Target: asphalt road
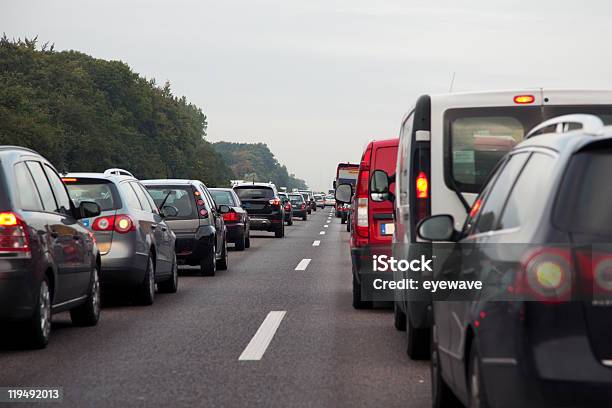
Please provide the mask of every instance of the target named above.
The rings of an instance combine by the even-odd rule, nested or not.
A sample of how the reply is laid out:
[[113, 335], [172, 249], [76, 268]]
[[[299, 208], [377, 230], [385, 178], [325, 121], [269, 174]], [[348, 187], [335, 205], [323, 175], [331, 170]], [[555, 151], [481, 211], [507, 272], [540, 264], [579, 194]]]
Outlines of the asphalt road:
[[[72, 327], [68, 314], [55, 315], [51, 341], [46, 350], [25, 351], [8, 344], [0, 344], [0, 386], [62, 386], [64, 393], [63, 406], [76, 407], [234, 407], [287, 407], [291, 406], [340, 407], [430, 407], [430, 385], [428, 363], [410, 361], [405, 353], [405, 335], [394, 330], [391, 310], [355, 311], [351, 305], [351, 279], [348, 235], [338, 219], [332, 217], [329, 227], [324, 227], [330, 212], [328, 208], [316, 212], [305, 222], [296, 220], [283, 239], [275, 239], [271, 233], [253, 232], [252, 247], [242, 252], [230, 252], [229, 271], [219, 271], [215, 277], [194, 276], [194, 269], [182, 268], [178, 294], [158, 294], [154, 305], [149, 307], [135, 306], [119, 301], [104, 309], [100, 324], [91, 328]], [[315, 240], [320, 240], [320, 246], [312, 246]], [[305, 270], [295, 270], [299, 263]]]

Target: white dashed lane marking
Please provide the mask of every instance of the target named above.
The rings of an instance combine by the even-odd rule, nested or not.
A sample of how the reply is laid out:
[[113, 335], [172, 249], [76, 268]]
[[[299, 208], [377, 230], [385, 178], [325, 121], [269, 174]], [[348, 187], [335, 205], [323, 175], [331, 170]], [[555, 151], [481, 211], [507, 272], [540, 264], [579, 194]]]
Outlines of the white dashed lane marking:
[[264, 320], [255, 334], [247, 346], [242, 353], [239, 358], [240, 361], [256, 361], [261, 359], [266, 351], [287, 311], [271, 311]]
[[305, 258], [300, 261], [296, 267], [295, 270], [300, 271], [306, 270], [306, 269], [311, 261], [311, 259]]

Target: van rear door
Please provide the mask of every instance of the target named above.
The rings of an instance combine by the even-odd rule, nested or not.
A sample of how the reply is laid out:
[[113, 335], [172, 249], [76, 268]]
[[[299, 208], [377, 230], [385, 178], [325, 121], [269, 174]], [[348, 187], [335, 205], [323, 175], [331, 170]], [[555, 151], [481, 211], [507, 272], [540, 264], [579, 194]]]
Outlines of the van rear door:
[[[370, 244], [385, 243], [390, 243], [394, 232], [393, 213], [393, 204], [389, 201], [377, 202], [369, 199], [369, 210]], [[371, 171], [376, 170], [383, 170], [389, 175], [394, 174], [396, 165], [398, 145], [398, 139], [393, 139], [393, 141], [378, 142], [374, 142], [371, 163]], [[390, 187], [391, 193], [395, 194], [395, 183], [392, 183]]]

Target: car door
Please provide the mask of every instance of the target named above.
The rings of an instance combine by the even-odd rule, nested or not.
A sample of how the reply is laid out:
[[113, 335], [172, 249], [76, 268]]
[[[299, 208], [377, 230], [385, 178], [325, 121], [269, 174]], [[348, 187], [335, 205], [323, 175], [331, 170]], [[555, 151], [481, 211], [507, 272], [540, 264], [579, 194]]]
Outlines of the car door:
[[225, 237], [224, 230], [224, 223], [222, 215], [219, 212], [216, 204], [205, 185], [200, 184], [199, 189], [205, 199], [211, 210], [212, 217], [216, 231], [216, 247], [218, 255], [222, 253], [224, 246], [225, 242], [224, 241]]
[[55, 284], [54, 304], [67, 302], [83, 294], [83, 287], [88, 284], [89, 276], [85, 267], [85, 253], [82, 234], [77, 228], [77, 220], [70, 214], [68, 197], [65, 191], [66, 197], [58, 194], [59, 204], [56, 198], [43, 165], [40, 161], [28, 160], [26, 164], [34, 181], [42, 203], [47, 232], [45, 235], [47, 240], [47, 245], [57, 269], [57, 280]]

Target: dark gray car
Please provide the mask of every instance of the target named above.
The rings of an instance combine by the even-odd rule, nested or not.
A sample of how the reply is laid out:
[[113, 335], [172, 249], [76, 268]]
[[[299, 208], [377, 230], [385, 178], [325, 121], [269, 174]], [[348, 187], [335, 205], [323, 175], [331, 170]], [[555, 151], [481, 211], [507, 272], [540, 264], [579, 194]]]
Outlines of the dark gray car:
[[161, 213], [148, 192], [132, 174], [124, 170], [110, 169], [102, 173], [73, 173], [65, 175], [63, 179], [73, 200], [77, 203], [83, 201], [95, 201], [101, 208], [102, 212], [99, 217], [88, 218], [83, 220], [86, 227], [93, 231], [100, 248], [102, 263], [101, 280], [103, 291], [112, 291], [118, 289], [129, 289], [141, 304], [148, 305], [153, 304], [156, 284], [161, 292], [173, 293], [177, 291], [178, 281], [176, 255], [174, 249], [175, 235], [164, 220], [165, 215]]
[[99, 207], [95, 203], [83, 201], [78, 208], [74, 206], [57, 172], [47, 160], [32, 150], [9, 146], [0, 146], [0, 324], [10, 321], [23, 322], [27, 338], [35, 347], [45, 347], [49, 339], [52, 314], [69, 310], [74, 324], [81, 325], [95, 325], [98, 321], [100, 313], [99, 271], [100, 267], [100, 255], [94, 239], [78, 219], [99, 214]]

